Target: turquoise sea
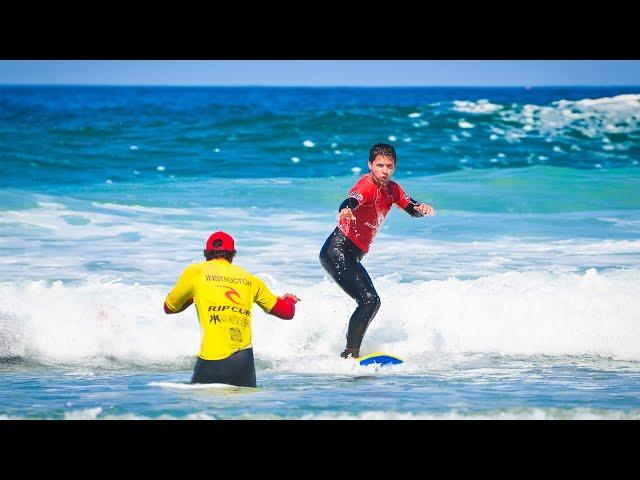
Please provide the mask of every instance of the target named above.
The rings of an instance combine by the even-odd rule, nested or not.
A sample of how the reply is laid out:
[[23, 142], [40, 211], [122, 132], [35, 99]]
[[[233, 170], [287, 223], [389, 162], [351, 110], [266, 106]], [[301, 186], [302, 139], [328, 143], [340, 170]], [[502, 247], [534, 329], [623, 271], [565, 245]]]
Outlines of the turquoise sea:
[[[0, 85], [0, 419], [640, 419], [640, 87], [481, 88], [30, 87]], [[262, 278], [277, 295], [291, 290], [301, 298], [293, 321], [282, 321], [254, 308], [253, 327], [258, 389], [188, 384], [201, 337], [194, 309], [168, 317], [161, 308], [166, 295], [188, 263], [200, 261], [207, 236], [220, 229], [236, 237], [237, 263]], [[368, 149], [376, 142], [393, 143], [399, 156], [395, 178], [412, 197], [435, 206], [435, 217], [415, 219], [394, 207], [364, 261], [383, 302], [363, 341], [362, 352], [385, 351], [402, 357], [406, 363], [389, 368], [361, 367], [339, 358], [354, 302], [328, 279], [317, 258], [320, 248], [336, 223], [337, 208], [354, 182], [367, 171]]]

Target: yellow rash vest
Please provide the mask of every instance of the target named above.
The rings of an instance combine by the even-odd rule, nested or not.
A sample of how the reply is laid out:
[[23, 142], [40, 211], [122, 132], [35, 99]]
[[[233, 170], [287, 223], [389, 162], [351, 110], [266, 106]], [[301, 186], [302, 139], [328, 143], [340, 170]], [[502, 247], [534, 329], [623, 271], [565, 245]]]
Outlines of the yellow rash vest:
[[277, 297], [271, 292], [261, 279], [230, 263], [225, 259], [214, 259], [189, 265], [182, 273], [177, 283], [167, 297], [166, 304], [171, 311], [178, 312], [191, 298], [195, 304], [202, 334], [201, 348], [198, 356], [204, 360], [218, 360], [226, 358], [237, 351], [251, 347], [251, 310], [255, 302], [268, 314], [277, 302]]

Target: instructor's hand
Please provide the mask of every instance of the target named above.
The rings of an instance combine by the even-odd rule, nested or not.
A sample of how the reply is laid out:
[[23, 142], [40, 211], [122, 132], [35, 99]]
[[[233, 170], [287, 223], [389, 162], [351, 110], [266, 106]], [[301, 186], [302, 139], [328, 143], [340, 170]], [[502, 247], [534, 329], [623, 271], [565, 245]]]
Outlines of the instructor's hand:
[[435, 210], [434, 209], [431, 205], [422, 203], [415, 206], [415, 210], [425, 215], [426, 215], [430, 216], [435, 214]]
[[338, 215], [339, 219], [341, 219], [346, 218], [352, 220], [350, 221], [355, 221], [356, 219], [351, 209], [349, 208], [345, 208], [340, 211]]
[[300, 299], [295, 295], [290, 293], [286, 293], [280, 297], [279, 298], [283, 300], [284, 300], [287, 298], [289, 298], [293, 300], [294, 304], [300, 301]]

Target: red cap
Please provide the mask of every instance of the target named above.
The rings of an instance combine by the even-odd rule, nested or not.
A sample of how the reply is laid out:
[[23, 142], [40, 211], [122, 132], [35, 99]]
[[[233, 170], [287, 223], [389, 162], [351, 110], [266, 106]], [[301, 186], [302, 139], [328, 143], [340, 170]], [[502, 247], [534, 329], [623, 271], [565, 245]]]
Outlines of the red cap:
[[231, 236], [221, 230], [212, 234], [207, 241], [205, 249], [208, 250], [222, 250], [235, 251], [234, 244], [234, 240]]

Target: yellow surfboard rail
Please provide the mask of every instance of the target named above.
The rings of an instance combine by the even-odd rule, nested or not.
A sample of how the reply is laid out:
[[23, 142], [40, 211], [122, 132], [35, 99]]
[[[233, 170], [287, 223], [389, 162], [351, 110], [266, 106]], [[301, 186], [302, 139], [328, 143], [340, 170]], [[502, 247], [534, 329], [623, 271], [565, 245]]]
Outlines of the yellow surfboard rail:
[[359, 362], [360, 361], [365, 360], [372, 357], [379, 356], [386, 356], [394, 358], [402, 361], [402, 359], [394, 355], [383, 352], [373, 352], [375, 353], [371, 353], [364, 356], [358, 357]]
[[[362, 363], [365, 362], [369, 359], [377, 357], [387, 357], [387, 361], [383, 362], [384, 364], [391, 363], [403, 363], [404, 361], [400, 358], [394, 355], [389, 354], [384, 352], [374, 352], [367, 355], [360, 357], [356, 359], [361, 365], [365, 365], [368, 363], [374, 363], [372, 362]], [[394, 360], [388, 361], [389, 358]], [[379, 363], [377, 362], [373, 361], [376, 363]]]

